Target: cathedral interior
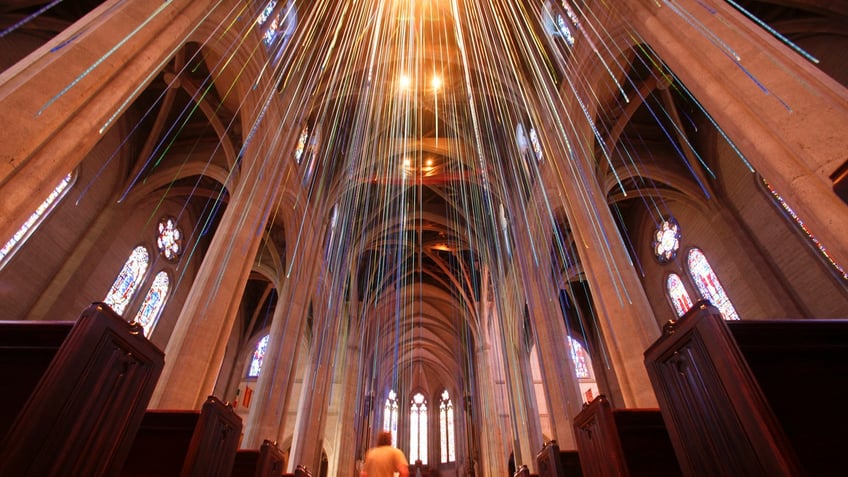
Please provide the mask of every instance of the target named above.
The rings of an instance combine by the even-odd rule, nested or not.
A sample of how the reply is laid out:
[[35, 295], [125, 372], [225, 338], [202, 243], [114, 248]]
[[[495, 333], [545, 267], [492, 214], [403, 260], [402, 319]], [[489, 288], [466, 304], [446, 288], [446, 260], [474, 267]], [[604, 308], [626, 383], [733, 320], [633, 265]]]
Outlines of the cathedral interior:
[[508, 475], [522, 464], [536, 471], [535, 455], [546, 441], [574, 450], [573, 417], [600, 394], [619, 408], [655, 408], [658, 402], [645, 369], [644, 354], [668, 323], [706, 299], [728, 320], [848, 319], [848, 29], [848, 2], [819, 0], [190, 0], [7, 0], [0, 3], [0, 285], [0, 319], [8, 321], [74, 321], [90, 303], [103, 302], [126, 320], [141, 323], [145, 336], [165, 354], [164, 368], [148, 405], [152, 409], [199, 409], [209, 395], [228, 403], [243, 421], [242, 448], [272, 440], [287, 454], [289, 470], [302, 463], [320, 475], [352, 476], [379, 429], [390, 429], [411, 463], [420, 461], [433, 476]]

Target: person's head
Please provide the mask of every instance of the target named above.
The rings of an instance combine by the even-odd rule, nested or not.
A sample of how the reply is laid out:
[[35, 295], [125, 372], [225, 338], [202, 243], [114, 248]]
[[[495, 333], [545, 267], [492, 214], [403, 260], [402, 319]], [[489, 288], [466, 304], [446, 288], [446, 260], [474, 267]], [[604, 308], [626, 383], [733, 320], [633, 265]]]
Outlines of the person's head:
[[392, 444], [392, 435], [390, 431], [384, 431], [379, 432], [377, 436], [377, 446], [388, 446]]

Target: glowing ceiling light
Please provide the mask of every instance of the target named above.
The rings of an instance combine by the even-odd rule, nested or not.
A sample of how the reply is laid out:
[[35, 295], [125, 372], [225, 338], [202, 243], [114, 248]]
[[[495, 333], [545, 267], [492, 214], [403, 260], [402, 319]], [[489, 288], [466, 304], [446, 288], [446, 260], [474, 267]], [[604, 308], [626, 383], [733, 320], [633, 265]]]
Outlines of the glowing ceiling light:
[[441, 76], [437, 75], [434, 75], [431, 80], [431, 87], [435, 90], [439, 90], [442, 86], [443, 82]]
[[402, 74], [399, 79], [399, 86], [401, 90], [409, 90], [411, 87], [412, 82], [411, 78], [407, 75], [406, 74]]

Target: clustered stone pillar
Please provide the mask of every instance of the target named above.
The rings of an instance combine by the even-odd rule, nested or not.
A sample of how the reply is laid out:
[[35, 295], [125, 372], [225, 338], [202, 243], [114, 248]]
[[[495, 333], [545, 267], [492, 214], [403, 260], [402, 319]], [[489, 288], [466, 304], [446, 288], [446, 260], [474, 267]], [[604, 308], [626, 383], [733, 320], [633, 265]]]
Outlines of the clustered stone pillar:
[[[848, 103], [844, 88], [790, 48], [765, 32], [726, 2], [712, 2], [709, 10], [695, 0], [682, 0], [674, 10], [646, 0], [626, 0], [609, 6], [627, 14], [629, 24], [681, 81], [755, 169], [775, 187], [839, 264], [848, 265], [848, 208], [834, 192], [830, 176], [845, 163], [848, 144]], [[693, 28], [693, 21], [703, 25], [703, 29]], [[686, 12], [687, 18], [682, 18], [680, 12]]]
[[[250, 148], [245, 155], [242, 172], [194, 282], [185, 302], [165, 351], [166, 363], [151, 402], [151, 407], [178, 409], [198, 409], [212, 391], [217, 380], [227, 344], [253, 263], [263, 236], [262, 232], [276, 201], [275, 191], [281, 181], [285, 161], [261, 159], [270, 157], [269, 151], [257, 151]], [[276, 144], [273, 140], [268, 147], [274, 151]]]
[[[280, 432], [286, 428], [286, 418], [297, 371], [296, 366], [311, 297], [310, 286], [314, 283], [315, 271], [319, 266], [314, 263], [307, 263], [299, 257], [293, 257], [297, 274], [285, 280], [272, 320], [269, 341], [265, 359], [257, 383], [247, 420], [244, 427], [243, 447], [257, 448], [264, 439], [277, 440], [281, 437]], [[312, 257], [311, 253], [307, 252], [302, 257]]]
[[[209, 1], [173, 0], [164, 4], [142, 0], [109, 0], [85, 21], [79, 21], [62, 32], [42, 47], [0, 75], [0, 143], [5, 147], [0, 166], [0, 237], [11, 237], [17, 229], [64, 177], [75, 168], [102, 137], [102, 129], [108, 129], [111, 119], [139, 93], [139, 79], [149, 77], [157, 72], [168, 58], [209, 13]], [[117, 37], [125, 40], [121, 47], [112, 51]], [[144, 28], [138, 28], [141, 21], [147, 19]], [[50, 51], [60, 44], [62, 49]]]

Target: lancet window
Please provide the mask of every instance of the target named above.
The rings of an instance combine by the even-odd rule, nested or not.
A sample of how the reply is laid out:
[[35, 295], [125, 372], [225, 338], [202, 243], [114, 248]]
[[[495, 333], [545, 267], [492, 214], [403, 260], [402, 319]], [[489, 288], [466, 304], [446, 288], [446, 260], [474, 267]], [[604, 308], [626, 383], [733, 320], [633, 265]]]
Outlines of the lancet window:
[[117, 314], [122, 315], [143, 280], [149, 264], [149, 251], [143, 246], [138, 246], [131, 253], [122, 268], [104, 300], [104, 303], [111, 307]]
[[68, 173], [53, 190], [28, 218], [24, 223], [5, 244], [0, 251], [0, 268], [4, 264], [5, 260], [26, 240], [44, 219], [66, 195], [70, 189], [74, 178], [74, 173]]
[[591, 363], [589, 355], [579, 341], [574, 340], [571, 336], [567, 336], [570, 355], [574, 364], [576, 377], [579, 379], [594, 379], [593, 373], [591, 369]]
[[736, 320], [740, 319], [730, 300], [704, 254], [699, 249], [695, 248], [689, 251], [687, 262], [690, 274], [692, 279], [695, 283], [702, 297], [708, 300], [719, 309], [723, 316], [727, 320]]
[[248, 373], [248, 378], [258, 378], [267, 349], [269, 341], [270, 335], [266, 335], [258, 341], [254, 351]]
[[427, 401], [422, 393], [416, 393], [412, 398], [410, 406], [410, 462], [414, 463], [419, 460], [424, 464], [427, 464], [428, 426], [428, 412]]
[[672, 273], [668, 275], [666, 282], [666, 291], [677, 316], [679, 317], [686, 313], [694, 305], [679, 275]]
[[394, 390], [390, 390], [384, 406], [383, 425], [383, 429], [391, 432], [392, 436], [392, 445], [396, 447], [397, 443], [398, 416], [399, 408], [397, 396]]
[[168, 296], [170, 281], [168, 274], [164, 271], [159, 271], [155, 277], [136, 316], [135, 321], [141, 324], [144, 330], [144, 336], [149, 337], [156, 325], [163, 309]]
[[439, 410], [439, 418], [440, 438], [441, 462], [444, 463], [456, 461], [454, 418], [454, 407], [447, 390], [444, 390], [441, 395]]

